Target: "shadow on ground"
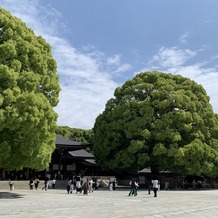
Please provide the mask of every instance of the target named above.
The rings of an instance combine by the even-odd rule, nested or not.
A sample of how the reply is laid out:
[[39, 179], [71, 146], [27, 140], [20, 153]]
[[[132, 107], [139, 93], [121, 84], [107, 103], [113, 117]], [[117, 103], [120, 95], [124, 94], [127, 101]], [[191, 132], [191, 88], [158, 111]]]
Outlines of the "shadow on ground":
[[23, 198], [23, 195], [17, 194], [18, 193], [8, 192], [0, 192], [0, 199], [16, 199]]

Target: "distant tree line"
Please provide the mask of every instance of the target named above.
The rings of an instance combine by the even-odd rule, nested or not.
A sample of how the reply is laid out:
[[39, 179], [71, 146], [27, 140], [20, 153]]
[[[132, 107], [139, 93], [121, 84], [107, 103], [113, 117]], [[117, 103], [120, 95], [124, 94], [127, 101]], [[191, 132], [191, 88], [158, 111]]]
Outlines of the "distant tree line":
[[56, 132], [58, 134], [59, 134], [64, 137], [68, 139], [70, 139], [85, 143], [92, 143], [93, 137], [93, 130], [88, 130], [76, 128], [72, 128], [67, 126], [58, 126]]

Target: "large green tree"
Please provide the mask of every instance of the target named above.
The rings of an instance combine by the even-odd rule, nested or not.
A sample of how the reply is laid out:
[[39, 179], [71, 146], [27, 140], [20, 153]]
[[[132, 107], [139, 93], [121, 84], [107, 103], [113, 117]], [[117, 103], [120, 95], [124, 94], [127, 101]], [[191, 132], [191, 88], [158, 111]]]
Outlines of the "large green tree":
[[191, 80], [178, 75], [156, 72], [145, 72], [137, 75], [131, 80], [127, 81], [123, 86], [116, 89], [113, 98], [107, 102], [105, 110], [97, 118], [93, 129], [94, 133], [94, 155], [103, 168], [123, 171], [136, 172], [145, 167], [151, 167], [153, 172], [157, 172], [161, 170], [168, 170], [188, 175], [207, 175], [214, 176], [218, 174], [218, 118], [209, 102], [209, 98], [202, 86]]
[[41, 36], [36, 36], [33, 31], [26, 26], [21, 20], [13, 16], [7, 11], [0, 7], [0, 167], [8, 169], [20, 169], [24, 167], [29, 167], [40, 170], [48, 166], [51, 158], [51, 154], [55, 147], [56, 133], [55, 135], [57, 115], [52, 108], [57, 105], [60, 88], [59, 85], [59, 79], [56, 73], [56, 63], [51, 54], [51, 48]]

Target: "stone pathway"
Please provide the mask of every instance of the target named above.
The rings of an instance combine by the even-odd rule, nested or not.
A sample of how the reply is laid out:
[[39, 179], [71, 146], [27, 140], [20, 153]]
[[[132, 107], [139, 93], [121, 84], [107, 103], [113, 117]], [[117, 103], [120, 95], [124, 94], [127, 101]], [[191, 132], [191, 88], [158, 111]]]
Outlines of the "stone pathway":
[[15, 190], [11, 192], [7, 190], [0, 190], [0, 217], [3, 218], [46, 218], [50, 217], [55, 218], [63, 218], [67, 217], [78, 218], [106, 218], [110, 217], [115, 218], [178, 218], [214, 218], [218, 217], [218, 190], [194, 191], [160, 191], [157, 198], [153, 198], [153, 193], [149, 196], [145, 190], [139, 190], [138, 196], [128, 196], [129, 189], [112, 191], [104, 190], [98, 190], [85, 196], [82, 194], [67, 194], [65, 190], [50, 190], [46, 191], [38, 190]]

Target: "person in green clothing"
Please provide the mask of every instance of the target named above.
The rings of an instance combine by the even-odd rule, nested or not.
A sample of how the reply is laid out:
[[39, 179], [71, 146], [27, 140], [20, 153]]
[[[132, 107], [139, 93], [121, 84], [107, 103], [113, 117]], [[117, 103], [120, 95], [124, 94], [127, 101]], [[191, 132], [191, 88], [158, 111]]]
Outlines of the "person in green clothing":
[[133, 195], [132, 196], [134, 195], [135, 196], [137, 196], [137, 192], [138, 184], [135, 178], [132, 178], [132, 179], [129, 184], [130, 184], [130, 189], [129, 196]]

